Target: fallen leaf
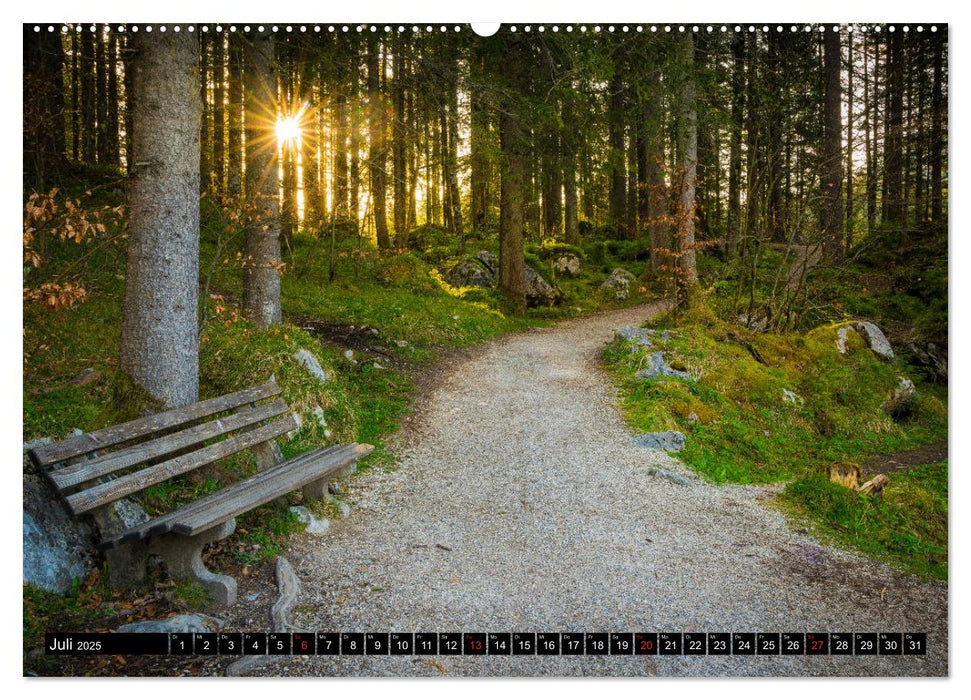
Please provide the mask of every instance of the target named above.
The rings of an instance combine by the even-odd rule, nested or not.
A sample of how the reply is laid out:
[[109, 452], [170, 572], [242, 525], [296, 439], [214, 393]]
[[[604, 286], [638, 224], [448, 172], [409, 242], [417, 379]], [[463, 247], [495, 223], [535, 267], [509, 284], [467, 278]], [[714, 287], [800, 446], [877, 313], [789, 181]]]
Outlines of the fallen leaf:
[[347, 600], [346, 596], [342, 595], [337, 599], [337, 604], [344, 604]]

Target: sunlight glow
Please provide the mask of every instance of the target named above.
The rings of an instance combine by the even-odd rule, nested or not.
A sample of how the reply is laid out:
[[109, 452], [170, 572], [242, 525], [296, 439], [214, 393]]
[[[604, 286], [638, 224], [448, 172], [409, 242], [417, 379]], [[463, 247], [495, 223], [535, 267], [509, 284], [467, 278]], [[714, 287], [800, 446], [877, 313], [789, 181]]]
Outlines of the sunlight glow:
[[299, 140], [302, 132], [301, 122], [301, 115], [299, 113], [288, 116], [282, 116], [278, 117], [276, 125], [276, 132], [278, 141], [283, 145], [289, 145]]

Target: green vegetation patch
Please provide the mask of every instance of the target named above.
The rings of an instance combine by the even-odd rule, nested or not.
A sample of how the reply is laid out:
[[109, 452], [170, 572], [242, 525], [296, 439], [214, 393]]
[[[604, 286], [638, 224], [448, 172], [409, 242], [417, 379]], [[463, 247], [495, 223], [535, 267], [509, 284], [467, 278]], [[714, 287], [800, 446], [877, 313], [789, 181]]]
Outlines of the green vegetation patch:
[[779, 499], [790, 515], [811, 520], [820, 534], [873, 556], [887, 560], [912, 573], [946, 580], [948, 571], [948, 462], [913, 467], [906, 473], [895, 473], [879, 496], [860, 496], [820, 475], [803, 476], [788, 485]]

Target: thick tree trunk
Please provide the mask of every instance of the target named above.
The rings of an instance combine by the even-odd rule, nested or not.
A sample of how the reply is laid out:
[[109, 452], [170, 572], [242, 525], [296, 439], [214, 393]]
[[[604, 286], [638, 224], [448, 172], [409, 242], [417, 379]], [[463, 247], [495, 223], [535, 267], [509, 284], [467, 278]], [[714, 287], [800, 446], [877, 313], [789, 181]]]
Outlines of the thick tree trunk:
[[276, 119], [274, 53], [274, 40], [270, 32], [252, 34], [246, 38], [244, 59], [245, 71], [245, 147], [246, 159], [245, 188], [247, 201], [258, 214], [258, 219], [250, 223], [246, 231], [243, 291], [243, 313], [257, 326], [263, 327], [282, 322], [280, 300], [280, 274], [278, 270], [281, 260], [279, 206], [279, 189], [278, 162], [276, 156]]
[[841, 64], [840, 33], [827, 30], [824, 34], [824, 131], [822, 149], [820, 225], [824, 250], [831, 263], [841, 260], [843, 256], [843, 230], [842, 177], [841, 109], [842, 93], [840, 81]]
[[694, 42], [691, 34], [684, 33], [682, 61], [686, 72], [681, 81], [680, 105], [678, 125], [678, 141], [681, 160], [679, 177], [680, 185], [676, 246], [678, 256], [677, 303], [679, 308], [686, 308], [689, 300], [689, 288], [698, 281], [696, 262], [695, 239], [695, 191], [697, 179], [697, 145], [698, 137], [696, 92], [694, 70]]
[[460, 248], [464, 251], [464, 226], [458, 177], [458, 150], [459, 146], [458, 113], [458, 91], [457, 78], [459, 70], [458, 53], [453, 45], [450, 49], [451, 57], [448, 86], [448, 134], [447, 169], [452, 226], [460, 241]]
[[377, 244], [380, 249], [390, 249], [391, 243], [387, 224], [386, 205], [386, 150], [384, 132], [384, 107], [380, 90], [380, 46], [377, 40], [372, 38], [368, 46], [367, 65], [367, 81], [369, 114], [369, 157], [368, 166], [370, 181], [371, 200], [374, 216]]
[[[752, 243], [759, 238], [760, 226], [759, 218], [760, 190], [760, 175], [758, 170], [760, 162], [760, 120], [761, 102], [759, 98], [758, 79], [758, 41], [756, 33], [749, 33], [746, 54], [747, 63], [746, 124], [746, 219], [745, 231], [747, 240]], [[748, 245], [742, 247], [747, 249]]]
[[524, 313], [526, 308], [523, 236], [526, 159], [529, 147], [527, 134], [520, 121], [519, 102], [524, 92], [524, 74], [526, 58], [522, 39], [514, 36], [507, 40], [504, 52], [499, 62], [499, 71], [506, 82], [510, 94], [503, 99], [499, 116], [501, 158], [500, 205], [500, 227], [499, 288], [516, 313]]
[[120, 362], [122, 370], [138, 385], [170, 407], [184, 406], [198, 400], [198, 349], [199, 165], [198, 40], [194, 33], [171, 33], [163, 34], [140, 33], [132, 37], [133, 99], [134, 135], [126, 286], [122, 325]]

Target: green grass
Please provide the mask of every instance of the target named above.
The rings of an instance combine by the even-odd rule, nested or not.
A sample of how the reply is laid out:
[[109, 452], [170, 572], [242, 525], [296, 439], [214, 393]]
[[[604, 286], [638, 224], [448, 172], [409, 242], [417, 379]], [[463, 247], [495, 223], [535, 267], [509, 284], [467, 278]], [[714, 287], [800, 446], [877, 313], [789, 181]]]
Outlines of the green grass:
[[[752, 483], [793, 482], [786, 491], [788, 502], [798, 505], [800, 514], [826, 526], [831, 521], [846, 529], [839, 539], [870, 554], [886, 556], [915, 571], [934, 576], [946, 572], [947, 468], [905, 475], [893, 475], [886, 498], [861, 499], [843, 487], [829, 484], [828, 469], [834, 463], [860, 463], [870, 456], [914, 448], [925, 443], [947, 439], [947, 390], [924, 381], [899, 358], [890, 363], [879, 360], [855, 333], [849, 333], [849, 354], [843, 357], [835, 347], [837, 325], [826, 325], [806, 333], [782, 335], [758, 334], [718, 321], [705, 312], [697, 312], [693, 323], [671, 327], [675, 335], [664, 343], [657, 337], [653, 349], [631, 351], [631, 344], [616, 341], [604, 351], [605, 362], [620, 388], [622, 411], [636, 432], [680, 430], [688, 437], [679, 458], [712, 483]], [[918, 390], [911, 416], [894, 421], [881, 407], [902, 374], [915, 380]], [[671, 367], [688, 371], [694, 379], [686, 381], [661, 378], [638, 380], [633, 375], [646, 365], [648, 351], [662, 350]], [[906, 534], [908, 528], [925, 520], [933, 530]], [[799, 397], [795, 404], [782, 399], [785, 388]], [[906, 531], [893, 532], [895, 523]]]
[[801, 477], [787, 486], [780, 498], [782, 505], [792, 516], [808, 519], [822, 536], [853, 547], [869, 555], [886, 560], [911, 573], [946, 580], [948, 572], [948, 464], [943, 462], [915, 467], [905, 474], [892, 474], [890, 482], [879, 496], [859, 496], [819, 475]]

